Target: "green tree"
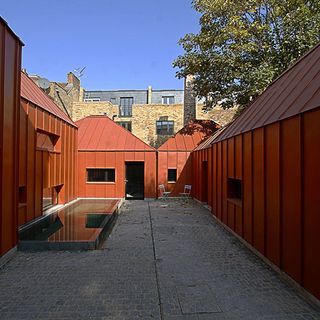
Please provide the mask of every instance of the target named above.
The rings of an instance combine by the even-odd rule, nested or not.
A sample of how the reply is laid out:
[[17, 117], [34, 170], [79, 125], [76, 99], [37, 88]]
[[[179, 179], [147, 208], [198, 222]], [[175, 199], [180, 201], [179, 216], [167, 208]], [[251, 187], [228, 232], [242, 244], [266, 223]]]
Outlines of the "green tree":
[[179, 42], [185, 52], [173, 62], [173, 66], [178, 68], [177, 77], [182, 78], [188, 75], [194, 75], [194, 90], [197, 95], [207, 99], [206, 107], [210, 108], [219, 102], [225, 109], [237, 105], [242, 108], [246, 106], [258, 95], [291, 64], [308, 50], [320, 41], [320, 0], [303, 1], [299, 0], [193, 0], [192, 4], [195, 10], [201, 14], [200, 23], [200, 30], [198, 34], [186, 34]]

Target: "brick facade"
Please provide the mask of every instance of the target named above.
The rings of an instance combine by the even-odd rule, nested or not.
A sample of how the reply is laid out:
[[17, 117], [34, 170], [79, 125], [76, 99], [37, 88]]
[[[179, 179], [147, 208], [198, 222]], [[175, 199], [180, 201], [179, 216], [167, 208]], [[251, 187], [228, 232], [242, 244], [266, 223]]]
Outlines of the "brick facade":
[[[74, 102], [71, 114], [72, 119], [75, 121], [90, 115], [101, 115], [105, 114], [111, 118], [116, 115], [113, 121], [120, 122], [131, 122], [132, 132], [134, 134], [142, 140], [152, 146], [157, 147], [166, 141], [171, 136], [163, 135], [157, 135], [156, 130], [156, 121], [161, 120], [174, 121], [174, 132], [179, 131], [184, 125], [184, 108], [183, 104], [165, 105], [159, 104], [137, 104], [132, 106], [132, 117], [119, 117], [119, 106], [111, 104], [110, 102]], [[206, 120], [211, 120], [223, 126], [232, 120], [236, 109], [223, 110], [219, 106], [207, 112], [202, 111], [203, 105], [199, 104], [196, 107], [196, 113], [197, 119]]]
[[62, 110], [70, 116], [71, 116], [71, 113], [73, 105], [73, 101], [72, 96], [68, 94], [66, 90], [56, 82], [50, 82], [50, 90], [48, 93], [54, 100], [56, 103], [60, 108]]
[[215, 107], [208, 111], [204, 111], [203, 108], [203, 104], [198, 104], [196, 108], [196, 119], [201, 120], [212, 120], [219, 124], [223, 126], [227, 124], [233, 120], [237, 111], [238, 108], [236, 107], [228, 109], [224, 109], [218, 106]]
[[[63, 83], [51, 82], [50, 89], [50, 94], [63, 111], [69, 114], [71, 118], [75, 121], [90, 115], [106, 115], [117, 122], [131, 122], [131, 132], [148, 144], [154, 147], [158, 147], [168, 139], [171, 135], [158, 135], [156, 128], [156, 121], [174, 121], [174, 133], [178, 132], [185, 124], [194, 119], [205, 120], [211, 120], [223, 126], [230, 122], [233, 118], [236, 112], [236, 108], [224, 110], [218, 106], [209, 111], [203, 111], [203, 104], [197, 103], [192, 91], [192, 75], [185, 80], [185, 88], [184, 93], [180, 90], [153, 90], [150, 85], [146, 93], [142, 90], [130, 91], [116, 91], [112, 93], [111, 91], [90, 91], [86, 92], [80, 85], [80, 81], [74, 74], [70, 72], [67, 77], [67, 83]], [[132, 116], [128, 117], [119, 117], [119, 101], [121, 95], [128, 95], [129, 93], [138, 95], [141, 101], [145, 99], [145, 103], [137, 103], [132, 105]], [[162, 104], [155, 101], [161, 101], [161, 95], [175, 94], [177, 100], [184, 103], [170, 104]], [[84, 98], [91, 98], [100, 94], [101, 97], [110, 96], [116, 97], [116, 104], [106, 101], [84, 101]], [[145, 95], [145, 97], [140, 97], [141, 95]]]

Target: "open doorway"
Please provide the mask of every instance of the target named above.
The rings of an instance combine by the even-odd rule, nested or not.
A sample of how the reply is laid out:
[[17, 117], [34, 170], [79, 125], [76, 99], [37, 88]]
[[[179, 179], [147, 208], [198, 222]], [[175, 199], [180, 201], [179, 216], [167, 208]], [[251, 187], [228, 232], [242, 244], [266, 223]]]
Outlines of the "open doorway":
[[125, 190], [125, 198], [129, 200], [133, 200], [144, 199], [144, 162], [126, 162], [125, 165], [125, 174], [126, 178], [125, 183], [126, 181]]

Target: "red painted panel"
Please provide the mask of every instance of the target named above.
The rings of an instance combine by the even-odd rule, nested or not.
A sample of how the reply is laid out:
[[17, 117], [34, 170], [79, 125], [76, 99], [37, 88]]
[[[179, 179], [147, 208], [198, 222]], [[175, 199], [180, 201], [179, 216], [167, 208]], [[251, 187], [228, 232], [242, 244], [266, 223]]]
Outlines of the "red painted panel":
[[282, 220], [282, 269], [294, 279], [299, 282], [301, 281], [301, 173], [300, 148], [301, 144], [300, 133], [300, 120], [298, 116], [290, 119], [284, 120], [281, 124], [281, 174], [282, 188], [281, 192], [282, 196], [281, 200]]
[[27, 169], [26, 173], [27, 177], [27, 221], [31, 221], [34, 217], [35, 203], [35, 160], [36, 138], [35, 131], [36, 115], [36, 111], [33, 107], [28, 104], [28, 116], [27, 139], [27, 144], [28, 148], [27, 159]]
[[235, 178], [238, 179], [242, 179], [242, 157], [243, 159], [242, 152], [242, 135], [239, 135], [235, 137]]
[[221, 142], [217, 144], [216, 143], [217, 149], [217, 194], [217, 215], [218, 219], [222, 221], [222, 144]]
[[228, 154], [227, 158], [228, 164], [228, 174], [227, 172], [228, 178], [234, 178], [235, 176], [235, 169], [234, 171], [235, 165], [235, 156], [234, 152], [235, 144], [235, 139], [233, 138], [231, 138], [227, 140], [228, 148], [227, 150]]
[[18, 216], [24, 215], [24, 213], [18, 215], [18, 195], [19, 175], [18, 171], [19, 155], [18, 151], [19, 141], [19, 115], [20, 91], [21, 48], [22, 44], [16, 36], [7, 25], [4, 20], [0, 17], [0, 257], [16, 245], [17, 241], [17, 234]]
[[25, 103], [24, 102], [24, 107], [20, 107], [20, 124], [19, 131], [20, 129], [19, 138], [19, 186], [25, 186], [26, 184], [27, 160], [27, 134], [28, 118], [25, 110], [27, 107]]
[[320, 210], [319, 191], [320, 171], [319, 167], [320, 161], [320, 150], [319, 146], [320, 130], [320, 109], [318, 108], [317, 110], [304, 114], [303, 119], [303, 151], [304, 155], [303, 172], [303, 195], [304, 199], [303, 204], [303, 212], [304, 216], [303, 223], [303, 284], [307, 290], [308, 290], [320, 300], [320, 258], [318, 253], [320, 252], [320, 243], [319, 239], [320, 229]]
[[[201, 201], [207, 203], [208, 201], [208, 162], [203, 160], [202, 159], [201, 166], [202, 175], [201, 178]], [[205, 150], [202, 150], [202, 152], [205, 152]], [[204, 155], [203, 158], [205, 158]]]
[[211, 148], [212, 152], [212, 168], [213, 166], [212, 175], [212, 179], [213, 183], [212, 190], [212, 210], [215, 216], [217, 216], [217, 209], [218, 211], [217, 203], [218, 199], [217, 194], [218, 185], [218, 181], [217, 174], [218, 176], [217, 165], [217, 144], [213, 144]]
[[177, 168], [177, 152], [168, 152], [168, 168]]
[[156, 193], [157, 187], [157, 171], [156, 164], [157, 166], [156, 159], [156, 153], [154, 152], [146, 152], [145, 155], [145, 197], [148, 198], [156, 198], [157, 196], [157, 191]]
[[212, 159], [212, 148], [210, 148], [206, 150], [207, 154], [208, 162], [208, 205], [212, 208], [213, 203], [212, 198], [213, 176], [212, 178], [212, 174], [213, 170]]
[[[145, 167], [145, 197], [150, 198], [156, 197], [156, 156], [155, 152], [142, 152], [139, 154], [132, 152], [98, 152], [86, 152], [80, 151], [79, 154], [78, 170], [79, 174], [78, 187], [79, 196], [83, 197], [114, 198], [123, 198], [125, 195], [125, 161], [132, 161], [132, 155], [135, 161], [144, 161]], [[115, 183], [86, 183], [86, 168], [115, 168], [116, 174], [116, 179]]]
[[243, 226], [244, 238], [248, 243], [253, 244], [253, 216], [252, 211], [253, 195], [252, 160], [253, 156], [252, 143], [252, 133], [248, 132], [243, 135]]
[[242, 207], [238, 206], [235, 206], [235, 232], [242, 237], [243, 237], [243, 212]]
[[268, 126], [265, 129], [265, 143], [266, 145], [265, 150], [266, 154], [265, 158], [266, 172], [266, 224], [266, 256], [274, 263], [280, 267], [280, 124], [276, 123]]
[[42, 152], [40, 151], [36, 151], [35, 172], [35, 195], [34, 193], [35, 199], [34, 214], [33, 218], [35, 218], [41, 216], [42, 212], [42, 192], [43, 186], [42, 182], [43, 162]]
[[264, 185], [264, 128], [260, 128], [253, 131], [253, 187], [254, 191], [253, 198], [253, 244], [255, 248], [263, 254], [265, 250], [265, 226], [264, 222], [265, 218], [264, 205], [264, 198], [265, 194]]
[[227, 148], [227, 142], [226, 140], [222, 142], [222, 220], [226, 225], [228, 222], [228, 216], [227, 197], [227, 165], [228, 161]]
[[50, 131], [50, 127], [49, 124], [50, 126], [49, 119], [49, 113], [45, 112], [43, 112], [43, 129], [46, 131]]
[[232, 202], [231, 204], [228, 200], [227, 205], [227, 215], [228, 213], [227, 221], [227, 225], [233, 230], [235, 230], [235, 206]]
[[[27, 125], [25, 137], [25, 143], [19, 143], [20, 151], [23, 155], [24, 161], [20, 161], [19, 174], [22, 177], [26, 177], [26, 193], [27, 201], [26, 218], [24, 222], [27, 222], [42, 214], [42, 187], [53, 187], [58, 185], [62, 185], [62, 189], [59, 195], [59, 203], [65, 203], [72, 200], [76, 197], [75, 190], [75, 146], [74, 139], [76, 128], [63, 124], [61, 129], [61, 125], [57, 124], [59, 120], [51, 115], [47, 117], [48, 125], [46, 128], [48, 133], [59, 134], [60, 137], [56, 146], [54, 153], [50, 152], [37, 151], [37, 153], [42, 153], [41, 168], [34, 166], [40, 162], [38, 155], [36, 160], [36, 149], [37, 129], [42, 129], [43, 120], [46, 116], [43, 115], [44, 111], [31, 103], [23, 100], [20, 109], [21, 114], [26, 113]], [[38, 119], [41, 123], [38, 125]], [[26, 152], [22, 152], [25, 148]]]

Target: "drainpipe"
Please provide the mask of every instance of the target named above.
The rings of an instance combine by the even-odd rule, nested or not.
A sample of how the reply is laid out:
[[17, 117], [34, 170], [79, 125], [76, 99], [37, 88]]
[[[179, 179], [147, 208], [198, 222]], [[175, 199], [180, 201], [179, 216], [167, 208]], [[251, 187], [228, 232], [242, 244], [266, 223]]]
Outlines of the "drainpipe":
[[160, 198], [159, 197], [158, 182], [158, 156], [159, 152], [160, 151], [156, 150], [156, 199]]

